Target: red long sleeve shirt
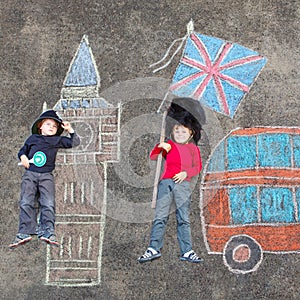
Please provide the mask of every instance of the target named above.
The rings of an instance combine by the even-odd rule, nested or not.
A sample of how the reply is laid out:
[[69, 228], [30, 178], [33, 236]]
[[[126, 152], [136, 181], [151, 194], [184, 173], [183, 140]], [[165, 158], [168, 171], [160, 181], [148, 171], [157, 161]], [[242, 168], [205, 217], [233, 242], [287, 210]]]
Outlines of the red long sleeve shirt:
[[200, 152], [199, 148], [193, 143], [183, 144], [179, 144], [169, 140], [168, 142], [171, 146], [171, 150], [167, 153], [164, 149], [158, 148], [158, 144], [154, 147], [150, 154], [150, 160], [156, 160], [161, 151], [165, 160], [164, 169], [160, 179], [173, 179], [174, 175], [180, 172], [185, 171], [187, 172], [187, 178], [184, 180], [190, 181], [191, 177], [195, 176], [199, 174], [202, 168], [202, 164]]

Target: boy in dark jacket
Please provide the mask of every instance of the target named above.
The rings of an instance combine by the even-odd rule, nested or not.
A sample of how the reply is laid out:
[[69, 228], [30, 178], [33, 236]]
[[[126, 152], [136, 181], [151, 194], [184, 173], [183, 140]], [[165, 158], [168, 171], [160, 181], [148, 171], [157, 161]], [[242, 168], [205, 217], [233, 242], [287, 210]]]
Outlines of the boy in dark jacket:
[[[20, 161], [20, 165], [25, 166], [25, 171], [22, 177], [20, 202], [19, 229], [15, 239], [8, 247], [14, 248], [31, 240], [33, 234], [36, 234], [37, 226], [37, 220], [35, 204], [38, 195], [39, 198], [40, 212], [40, 218], [38, 226], [38, 238], [43, 241], [51, 245], [58, 246], [55, 234], [55, 190], [54, 177], [52, 173], [55, 167], [56, 156], [59, 148], [70, 148], [80, 145], [80, 140], [69, 122], [63, 122], [54, 110], [48, 110], [41, 114], [32, 126], [32, 134], [25, 142], [18, 154]], [[65, 129], [71, 136], [60, 136]]]

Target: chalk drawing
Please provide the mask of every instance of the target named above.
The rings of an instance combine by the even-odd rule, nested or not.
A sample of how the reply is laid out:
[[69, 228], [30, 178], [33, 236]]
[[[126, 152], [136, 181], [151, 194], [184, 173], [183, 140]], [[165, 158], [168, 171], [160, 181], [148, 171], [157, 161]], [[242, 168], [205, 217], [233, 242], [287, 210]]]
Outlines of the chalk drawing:
[[61, 91], [61, 98], [54, 107], [63, 120], [69, 120], [82, 140], [78, 149], [71, 149], [59, 152], [57, 156], [57, 164], [55, 172], [56, 178], [56, 233], [61, 243], [58, 249], [47, 247], [46, 284], [64, 286], [91, 286], [100, 284], [102, 248], [105, 227], [107, 192], [107, 167], [109, 162], [117, 162], [119, 158], [120, 122], [120, 104], [115, 107], [99, 96], [100, 78], [93, 55], [89, 45], [87, 36], [83, 36], [82, 40], [71, 63]]
[[224, 263], [232, 273], [245, 274], [257, 270], [263, 259], [263, 253], [285, 253], [300, 252], [300, 217], [299, 213], [300, 201], [300, 128], [292, 127], [255, 127], [243, 129], [235, 129], [222, 139], [212, 152], [205, 166], [202, 177], [200, 203], [202, 227], [206, 247], [209, 254], [222, 254]]
[[[158, 62], [151, 65], [151, 67], [163, 62], [176, 42], [181, 42], [168, 62], [164, 65], [154, 70], [156, 72], [166, 67], [180, 50], [184, 46], [182, 56], [175, 72], [170, 86], [169, 91], [175, 95], [183, 97], [190, 97], [200, 101], [204, 105], [216, 112], [224, 114], [232, 118], [237, 110], [240, 103], [246, 95], [267, 61], [264, 57], [260, 56], [257, 52], [235, 43], [232, 43], [216, 37], [208, 36], [195, 32], [192, 19], [187, 25], [187, 32], [185, 36], [174, 41], [167, 51], [164, 57]], [[165, 99], [164, 99], [159, 109], [160, 110]]]
[[[100, 86], [100, 78], [94, 57], [88, 41], [88, 37], [84, 35], [81, 42], [71, 63], [63, 84], [63, 87], [61, 91], [61, 104], [64, 109], [64, 105], [69, 105], [67, 106], [74, 109], [89, 106], [89, 101], [93, 101], [92, 97], [98, 97], [98, 90]], [[72, 100], [68, 103], [68, 99]], [[84, 103], [82, 106], [80, 102]], [[88, 100], [84, 98], [89, 98]]]

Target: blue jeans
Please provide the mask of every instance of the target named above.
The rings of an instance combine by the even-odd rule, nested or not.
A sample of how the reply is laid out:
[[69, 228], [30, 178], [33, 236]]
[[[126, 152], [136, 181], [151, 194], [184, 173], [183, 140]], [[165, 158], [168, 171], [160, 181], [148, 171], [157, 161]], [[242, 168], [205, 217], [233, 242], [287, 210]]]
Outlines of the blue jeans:
[[166, 227], [170, 212], [170, 208], [173, 200], [173, 198], [176, 206], [177, 234], [181, 255], [191, 250], [192, 250], [191, 233], [190, 227], [189, 214], [191, 199], [191, 193], [190, 182], [184, 181], [178, 185], [171, 179], [164, 179], [160, 181], [158, 188], [158, 195], [156, 205], [155, 216], [152, 226], [149, 246], [159, 252], [163, 245], [164, 236]]
[[[38, 235], [41, 236], [41, 235], [54, 233], [55, 219], [55, 191], [54, 178], [52, 173], [39, 173], [26, 170], [22, 177], [21, 190], [19, 224], [19, 233], [32, 234], [36, 234], [38, 229]], [[39, 224], [37, 224], [36, 202], [39, 195], [40, 215]]]

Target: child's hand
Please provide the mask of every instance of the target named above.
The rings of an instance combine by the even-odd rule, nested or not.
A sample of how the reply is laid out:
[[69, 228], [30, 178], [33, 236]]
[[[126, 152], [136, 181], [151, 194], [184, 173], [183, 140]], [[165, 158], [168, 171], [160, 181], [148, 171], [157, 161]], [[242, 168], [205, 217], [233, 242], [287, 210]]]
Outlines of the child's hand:
[[182, 183], [180, 182], [184, 181], [185, 178], [187, 178], [187, 172], [185, 171], [181, 171], [183, 172], [178, 173], [172, 178], [175, 183]]
[[26, 155], [22, 155], [20, 158], [21, 162], [24, 167], [28, 169], [30, 165], [28, 157]]
[[74, 133], [74, 131], [70, 123], [70, 122], [65, 121], [65, 122], [62, 123], [62, 128], [66, 130], [67, 131], [69, 132], [67, 133]]
[[171, 145], [170, 144], [165, 142], [161, 142], [158, 146], [158, 148], [162, 148], [168, 153], [171, 149]]

